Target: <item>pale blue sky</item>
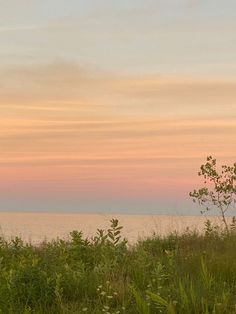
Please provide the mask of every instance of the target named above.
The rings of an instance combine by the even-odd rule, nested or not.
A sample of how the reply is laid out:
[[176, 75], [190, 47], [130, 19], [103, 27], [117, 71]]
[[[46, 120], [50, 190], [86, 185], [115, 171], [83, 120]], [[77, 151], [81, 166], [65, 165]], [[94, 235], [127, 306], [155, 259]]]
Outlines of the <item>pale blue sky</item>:
[[0, 1], [0, 48], [1, 66], [8, 64], [13, 65], [17, 63], [45, 63], [57, 60], [63, 60], [75, 62], [81, 65], [118, 74], [145, 74], [184, 75], [236, 77], [236, 2], [232, 0], [212, 0], [202, 1], [192, 0], [130, 1], [101, 1], [55, 0], [44, 1], [26, 0], [10, 0], [8, 1]]

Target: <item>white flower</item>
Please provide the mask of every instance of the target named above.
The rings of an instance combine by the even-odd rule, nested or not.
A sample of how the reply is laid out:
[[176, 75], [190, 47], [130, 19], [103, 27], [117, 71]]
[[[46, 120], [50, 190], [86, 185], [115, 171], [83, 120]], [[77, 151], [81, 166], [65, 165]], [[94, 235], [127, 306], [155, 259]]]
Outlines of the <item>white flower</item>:
[[110, 295], [107, 296], [108, 299], [112, 299], [114, 297]]

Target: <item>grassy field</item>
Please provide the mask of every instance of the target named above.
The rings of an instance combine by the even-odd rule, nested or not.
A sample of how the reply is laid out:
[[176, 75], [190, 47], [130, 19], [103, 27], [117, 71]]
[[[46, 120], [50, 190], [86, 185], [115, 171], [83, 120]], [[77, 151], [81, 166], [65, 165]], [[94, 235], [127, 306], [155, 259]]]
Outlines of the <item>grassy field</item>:
[[236, 233], [233, 227], [230, 233], [223, 232], [214, 227], [210, 223], [206, 223], [205, 234], [201, 235], [187, 230], [183, 235], [171, 234], [164, 238], [157, 237], [141, 240], [134, 246], [130, 247], [122, 236], [122, 227], [119, 227], [117, 220], [112, 220], [110, 230], [98, 230], [97, 234], [91, 239], [84, 239], [82, 234], [76, 230], [72, 232], [68, 241], [60, 240], [45, 242], [38, 246], [25, 244], [18, 238], [7, 242], [2, 238], [0, 242], [0, 313], [6, 314], [11, 313], [104, 313], [108, 314], [123, 313], [143, 314], [162, 313], [197, 313], [236, 313]]

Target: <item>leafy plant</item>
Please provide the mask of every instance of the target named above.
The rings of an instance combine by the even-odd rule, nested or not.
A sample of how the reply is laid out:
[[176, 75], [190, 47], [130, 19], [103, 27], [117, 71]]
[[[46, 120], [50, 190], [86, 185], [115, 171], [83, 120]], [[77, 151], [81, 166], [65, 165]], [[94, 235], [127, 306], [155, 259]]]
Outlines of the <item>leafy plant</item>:
[[205, 164], [201, 165], [198, 175], [204, 178], [204, 187], [199, 189], [189, 193], [190, 197], [192, 197], [194, 202], [198, 202], [204, 209], [200, 212], [208, 211], [213, 208], [217, 208], [221, 216], [226, 229], [227, 233], [229, 233], [229, 229], [227, 221], [225, 217], [227, 210], [235, 204], [236, 200], [236, 162], [233, 166], [221, 165], [221, 171], [217, 171], [217, 164], [216, 160], [212, 156], [208, 156]]
[[208, 289], [211, 289], [212, 285], [213, 285], [214, 279], [213, 277], [209, 272], [207, 268], [206, 263], [202, 257], [201, 258], [201, 273], [200, 273], [205, 287]]
[[97, 244], [101, 245], [107, 243], [111, 244], [112, 246], [116, 246], [121, 243], [126, 244], [128, 240], [124, 239], [121, 242], [121, 231], [123, 228], [123, 226], [120, 226], [119, 223], [118, 219], [111, 219], [110, 222], [111, 224], [109, 230], [97, 229], [97, 233], [93, 239], [94, 244], [99, 245]]
[[135, 299], [137, 310], [139, 314], [150, 314], [150, 305], [142, 296], [132, 285], [130, 288], [132, 292]]
[[[210, 224], [206, 225], [208, 231], [204, 234], [193, 233], [173, 234], [163, 237], [154, 236], [144, 240], [140, 239], [135, 245], [126, 247], [118, 221], [114, 219], [108, 229], [98, 233], [94, 238], [88, 239], [79, 231], [72, 232], [67, 240], [60, 239], [35, 245], [24, 243], [21, 239], [7, 240], [0, 238], [0, 313], [9, 314], [47, 314], [74, 314], [78, 313], [109, 314], [132, 314], [136, 313], [145, 314], [197, 314], [202, 313], [231, 314], [235, 313], [236, 307], [235, 297], [236, 267], [236, 232], [230, 232], [227, 236], [219, 229]], [[236, 222], [234, 218], [229, 229], [234, 228]]]
[[169, 302], [159, 295], [151, 292], [148, 292], [148, 294], [153, 302], [156, 304], [159, 309], [165, 309], [167, 314], [174, 314], [176, 313], [173, 305], [171, 302]]
[[211, 221], [208, 218], [205, 223], [205, 235], [208, 237], [219, 236], [219, 226], [217, 225], [213, 225]]
[[[119, 222], [118, 219], [112, 219], [111, 221], [110, 219], [111, 225], [111, 226], [108, 230], [108, 238], [111, 243], [115, 246], [118, 244], [121, 239], [121, 231], [123, 228], [123, 226], [119, 226]], [[126, 242], [125, 238], [123, 241]]]
[[230, 229], [233, 233], [234, 232], [236, 231], [236, 217], [234, 216], [233, 215], [232, 220], [230, 225]]

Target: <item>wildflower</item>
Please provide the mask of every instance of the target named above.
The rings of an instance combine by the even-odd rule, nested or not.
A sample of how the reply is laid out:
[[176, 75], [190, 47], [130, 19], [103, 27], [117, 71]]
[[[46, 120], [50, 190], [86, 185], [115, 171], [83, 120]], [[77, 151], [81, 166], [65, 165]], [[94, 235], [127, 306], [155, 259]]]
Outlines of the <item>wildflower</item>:
[[110, 295], [107, 296], [108, 299], [112, 299], [114, 297]]
[[109, 310], [109, 306], [106, 306], [105, 304], [104, 309], [108, 311]]
[[81, 310], [84, 312], [85, 312], [89, 309], [86, 307], [85, 307]]
[[106, 295], [106, 293], [107, 292], [103, 291], [100, 293], [102, 296]]

